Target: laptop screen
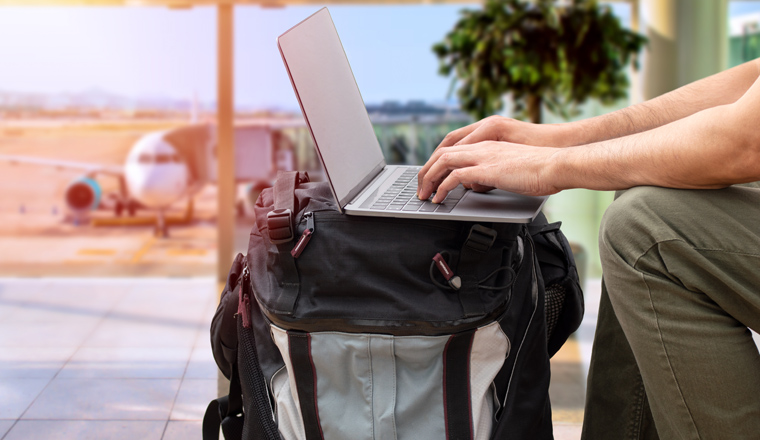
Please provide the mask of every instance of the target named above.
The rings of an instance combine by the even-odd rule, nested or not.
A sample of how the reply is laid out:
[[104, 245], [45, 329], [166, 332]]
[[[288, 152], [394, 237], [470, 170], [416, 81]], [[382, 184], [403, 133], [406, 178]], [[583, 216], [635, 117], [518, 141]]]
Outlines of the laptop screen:
[[345, 206], [385, 165], [383, 155], [347, 58], [328, 10], [323, 8], [279, 37], [278, 42], [282, 56], [288, 70], [307, 123], [310, 129], [333, 190], [341, 206]]

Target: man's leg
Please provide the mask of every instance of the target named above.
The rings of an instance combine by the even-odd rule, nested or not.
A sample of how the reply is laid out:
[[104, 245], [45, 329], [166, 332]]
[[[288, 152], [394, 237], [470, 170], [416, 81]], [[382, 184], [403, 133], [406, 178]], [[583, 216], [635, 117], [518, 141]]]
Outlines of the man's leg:
[[[629, 190], [616, 200], [605, 215], [600, 236], [600, 250], [609, 299], [638, 365], [659, 434], [662, 439], [755, 438], [760, 429], [760, 358], [747, 326], [760, 330], [760, 190], [740, 187], [698, 191], [643, 187]], [[598, 362], [589, 380], [590, 399], [594, 398], [595, 380], [601, 366]], [[597, 343], [595, 355], [599, 355], [601, 346]], [[628, 397], [632, 402], [636, 397], [633, 391]], [[594, 417], [591, 409], [586, 417]]]
[[608, 439], [627, 440], [658, 440], [641, 376], [633, 354], [610, 302], [605, 282], [603, 283], [589, 372], [582, 436], [582, 440], [604, 440]]

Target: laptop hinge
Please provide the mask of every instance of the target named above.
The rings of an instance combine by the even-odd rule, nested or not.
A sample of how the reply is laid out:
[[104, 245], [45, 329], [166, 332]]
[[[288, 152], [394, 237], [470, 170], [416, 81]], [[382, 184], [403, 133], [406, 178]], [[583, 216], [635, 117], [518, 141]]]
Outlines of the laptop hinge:
[[368, 190], [370, 188], [374, 185], [377, 180], [381, 178], [385, 173], [383, 173], [387, 170], [387, 166], [384, 164], [378, 171], [376, 175], [366, 183], [361, 191], [346, 204], [347, 205], [356, 203]]

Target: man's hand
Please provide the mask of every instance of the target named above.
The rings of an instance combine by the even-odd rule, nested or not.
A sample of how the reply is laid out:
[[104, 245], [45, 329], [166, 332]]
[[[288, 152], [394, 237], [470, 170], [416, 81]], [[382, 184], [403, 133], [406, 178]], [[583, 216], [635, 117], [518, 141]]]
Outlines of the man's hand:
[[526, 145], [564, 147], [572, 145], [572, 139], [568, 134], [569, 124], [534, 124], [500, 116], [490, 116], [477, 122], [453, 131], [446, 136], [437, 148], [444, 148], [456, 145], [471, 144], [486, 141], [503, 141]]
[[457, 145], [436, 150], [420, 173], [418, 197], [426, 200], [433, 192], [437, 191], [432, 201], [437, 204], [444, 200], [448, 192], [460, 184], [477, 188], [496, 188], [527, 195], [545, 195], [557, 193], [561, 189], [553, 185], [553, 175], [551, 171], [552, 157], [558, 150], [557, 148], [539, 147], [503, 142], [486, 141], [473, 144]]
[[[492, 116], [451, 132], [446, 136], [436, 149], [435, 153], [440, 153], [440, 150], [455, 146], [471, 144], [488, 141], [500, 141], [526, 145], [563, 147], [571, 145], [571, 139], [561, 125], [543, 124], [534, 124], [500, 116]], [[422, 190], [423, 178], [434, 162], [431, 158], [421, 170], [418, 176], [418, 195]], [[474, 183], [465, 186], [479, 192], [490, 191], [494, 186], [487, 186]]]
[[418, 196], [425, 200], [437, 189], [434, 202], [441, 202], [449, 191], [461, 183], [476, 190], [486, 190], [494, 187], [527, 195], [545, 195], [571, 188], [583, 188], [597, 190], [615, 190], [647, 185], [677, 188], [719, 188], [734, 184], [760, 180], [760, 126], [756, 122], [760, 108], [760, 58], [693, 83], [646, 102], [608, 114], [576, 122], [553, 125], [530, 124], [503, 117], [493, 116], [449, 133], [418, 174]]

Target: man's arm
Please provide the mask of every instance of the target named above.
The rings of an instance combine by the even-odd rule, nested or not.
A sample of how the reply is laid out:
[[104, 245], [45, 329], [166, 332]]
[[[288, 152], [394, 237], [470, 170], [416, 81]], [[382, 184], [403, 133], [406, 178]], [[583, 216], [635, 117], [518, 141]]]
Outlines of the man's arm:
[[437, 150], [428, 163], [429, 167], [421, 180], [420, 198], [427, 198], [437, 188], [434, 202], [440, 202], [448, 192], [460, 183], [494, 187], [525, 194], [536, 195], [552, 194], [564, 189], [581, 188], [600, 190], [614, 190], [646, 185], [680, 188], [721, 188], [732, 184], [760, 180], [760, 80], [756, 79], [753, 85], [739, 98], [730, 103], [704, 109], [651, 130], [580, 146], [564, 148], [536, 147], [510, 143], [489, 141]]
[[555, 174], [550, 180], [557, 189], [578, 188], [613, 190], [645, 185], [679, 188], [720, 188], [734, 184], [760, 180], [760, 80], [756, 80], [746, 93], [733, 103], [708, 108], [672, 122], [644, 132], [587, 145], [558, 150], [547, 172]]
[[665, 125], [709, 108], [734, 103], [753, 85], [760, 75], [760, 59], [756, 59], [719, 73], [694, 82], [648, 101], [607, 114], [567, 124], [563, 130], [569, 145], [581, 145], [616, 138], [646, 131]]
[[620, 137], [652, 129], [680, 119], [711, 107], [733, 103], [744, 94], [760, 75], [760, 58], [694, 82], [648, 101], [607, 114], [575, 122], [555, 124], [533, 124], [498, 116], [490, 117], [453, 131], [447, 135], [438, 148], [443, 148], [461, 144], [470, 144], [490, 140], [511, 142], [527, 145], [561, 147], [587, 144]]

